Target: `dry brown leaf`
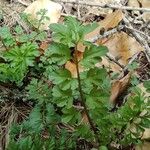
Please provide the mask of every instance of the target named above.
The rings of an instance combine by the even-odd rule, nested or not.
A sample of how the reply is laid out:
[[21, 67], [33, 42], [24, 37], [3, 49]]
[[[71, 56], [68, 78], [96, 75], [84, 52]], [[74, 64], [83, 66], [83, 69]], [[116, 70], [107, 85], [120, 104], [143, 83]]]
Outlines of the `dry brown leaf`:
[[[90, 9], [89, 10], [90, 15], [91, 14], [104, 16], [108, 14], [113, 12], [113, 10], [108, 8], [95, 7], [91, 7], [93, 8], [92, 10], [89, 6]], [[104, 5], [107, 4], [117, 4], [117, 5], [121, 4], [121, 0], [93, 0], [92, 2], [95, 3], [99, 3]], [[90, 0], [86, 0], [87, 4], [88, 2], [89, 1], [91, 3], [91, 0]]]
[[[114, 57], [119, 59], [118, 61], [123, 65], [127, 65], [128, 61], [129, 57], [130, 58], [136, 53], [144, 50], [144, 49], [135, 39], [131, 37], [127, 34], [124, 32], [120, 32], [115, 34], [104, 43], [103, 45], [107, 46], [109, 50], [109, 53]], [[96, 43], [101, 44], [102, 42], [102, 40], [100, 40]]]
[[126, 76], [119, 80], [117, 80], [112, 84], [111, 91], [110, 102], [113, 104], [115, 104], [119, 95], [123, 93], [126, 89], [130, 82], [131, 74], [132, 73], [127, 74]]
[[146, 142], [146, 140], [143, 144], [135, 147], [135, 150], [149, 150], [150, 148], [150, 142]]
[[[139, 1], [142, 5], [143, 8], [150, 8], [150, 0], [139, 0]], [[150, 12], [144, 12], [143, 15], [143, 17], [142, 17], [144, 21], [148, 22], [149, 20], [150, 22]]]
[[61, 15], [62, 6], [60, 4], [53, 2], [49, 0], [39, 0], [35, 1], [28, 6], [25, 10], [24, 12], [28, 14], [31, 14], [31, 19], [37, 19], [39, 20], [40, 18], [41, 17], [37, 15], [37, 11], [38, 12], [42, 9], [46, 9], [48, 11], [46, 15], [47, 16], [51, 19], [49, 20], [44, 20], [43, 22], [44, 24], [40, 26], [40, 29], [43, 30], [47, 30], [49, 29], [49, 25], [52, 23], [57, 23]]
[[[129, 0], [128, 2], [128, 6], [135, 7], [141, 7], [146, 8], [150, 8], [150, 0]], [[144, 12], [142, 16], [142, 17], [145, 22], [148, 22], [150, 19], [150, 12]], [[134, 14], [139, 16], [140, 14], [140, 12], [138, 11], [133, 11], [133, 15]]]
[[[117, 2], [117, 4], [121, 3], [121, 0], [93, 0], [93, 2], [96, 2], [104, 4], [116, 4]], [[90, 0], [90, 1], [91, 1], [92, 0]]]
[[122, 69], [120, 66], [113, 62], [108, 60], [108, 58], [104, 57], [103, 57], [101, 62], [96, 64], [97, 67], [101, 67], [105, 66], [106, 69], [107, 67], [110, 72], [120, 73]]
[[[86, 35], [85, 36], [85, 40], [88, 40], [98, 35], [99, 35], [101, 29], [104, 29], [105, 31], [112, 28], [116, 27], [120, 22], [123, 18], [123, 14], [121, 10], [116, 10], [116, 11], [112, 13], [107, 15], [105, 19], [99, 22], [98, 21], [99, 28], [98, 26], [95, 30], [91, 32]], [[79, 43], [77, 47], [78, 51], [83, 52], [84, 52], [85, 46], [81, 43]]]
[[85, 112], [84, 111], [81, 113], [82, 117], [82, 123], [87, 124], [89, 124], [88, 118]]
[[[135, 7], [139, 7], [139, 3], [138, 0], [129, 0], [128, 2], [128, 6]], [[132, 11], [132, 15], [134, 15], [139, 16], [140, 14], [140, 12], [138, 11]]]
[[45, 41], [41, 43], [40, 46], [40, 51], [42, 55], [48, 47], [48, 43]]
[[97, 27], [93, 32], [91, 32], [85, 36], [85, 39], [89, 39], [94, 37], [99, 34], [100, 30], [101, 28], [102, 30], [102, 28], [106, 30], [116, 27], [120, 22], [123, 18], [123, 14], [121, 10], [116, 10], [116, 11], [112, 13], [107, 15], [104, 20], [103, 20], [98, 23], [99, 25], [98, 29]]
[[[70, 71], [73, 78], [77, 78], [77, 73], [76, 64], [73, 62], [69, 61], [65, 64], [65, 68]], [[79, 68], [79, 72], [83, 72], [84, 70], [80, 65]]]
[[145, 129], [144, 133], [142, 137], [142, 139], [150, 139], [150, 129]]
[[40, 45], [40, 49], [45, 50], [48, 48], [48, 43], [45, 41], [43, 41]]
[[112, 13], [107, 15], [105, 19], [100, 22], [100, 26], [106, 30], [116, 27], [120, 22], [123, 18], [123, 14], [121, 10], [116, 10], [116, 11]]

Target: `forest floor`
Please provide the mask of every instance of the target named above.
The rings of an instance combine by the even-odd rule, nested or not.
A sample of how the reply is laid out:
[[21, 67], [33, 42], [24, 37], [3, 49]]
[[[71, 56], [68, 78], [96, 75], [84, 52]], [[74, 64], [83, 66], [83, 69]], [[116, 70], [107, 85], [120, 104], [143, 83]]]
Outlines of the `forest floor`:
[[[150, 1], [148, 2], [145, 0], [133, 0], [95, 0], [92, 1], [88, 0], [84, 1], [80, 0], [81, 4], [75, 1], [75, 3], [69, 3], [61, 2], [63, 9], [62, 15], [59, 22], [63, 21], [64, 16], [75, 16], [79, 20], [84, 23], [98, 22], [101, 27], [96, 31], [91, 33], [88, 38], [95, 41], [99, 44], [102, 44], [108, 47], [109, 51], [109, 55], [108, 60], [104, 61], [103, 64], [104, 66], [109, 67], [111, 72], [120, 73], [118, 80], [123, 87], [121, 90], [120, 86], [118, 88], [114, 87], [113, 91], [120, 93], [116, 96], [112, 95], [112, 101], [118, 101], [116, 102], [119, 106], [118, 96], [123, 93], [126, 89], [130, 81], [127, 80], [130, 78], [126, 77], [131, 73], [127, 71], [127, 66], [132, 65], [132, 63], [136, 61], [139, 65], [135, 73], [139, 80], [139, 87], [143, 88], [142, 83], [146, 80], [150, 80]], [[28, 30], [28, 26], [21, 21], [20, 14], [24, 11], [26, 7], [33, 2], [30, 0], [0, 0], [0, 16], [2, 13], [3, 17], [0, 21], [0, 26], [6, 25], [12, 27], [17, 24], [21, 25], [25, 30]], [[14, 119], [20, 116], [20, 118], [26, 118], [32, 108], [31, 104], [22, 103], [22, 105], [18, 106], [16, 110], [11, 102], [1, 104], [0, 109], [0, 134], [2, 133], [6, 136], [0, 137], [0, 146], [4, 144], [9, 126], [8, 118], [13, 115]], [[143, 150], [149, 150], [148, 142], [146, 142]], [[0, 49], [3, 50], [3, 45], [0, 41]], [[6, 86], [7, 92], [12, 88]], [[147, 133], [150, 139], [150, 132], [148, 129]], [[0, 92], [2, 87], [0, 83]], [[141, 150], [138, 147], [137, 150]], [[115, 5], [117, 7], [115, 10]], [[57, 2], [57, 0], [54, 1]]]

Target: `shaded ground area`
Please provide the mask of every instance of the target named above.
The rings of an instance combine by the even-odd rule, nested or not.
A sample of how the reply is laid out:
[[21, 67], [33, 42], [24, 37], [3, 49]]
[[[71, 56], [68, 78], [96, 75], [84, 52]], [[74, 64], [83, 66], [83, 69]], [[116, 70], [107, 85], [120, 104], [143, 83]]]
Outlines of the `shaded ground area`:
[[[142, 15], [142, 12], [138, 13], [135, 11], [128, 11], [124, 10], [123, 12], [128, 20], [123, 20], [115, 27], [116, 31], [115, 33], [122, 31], [126, 33], [138, 41], [145, 50], [143, 52], [139, 52], [137, 55], [132, 58], [130, 58], [127, 65], [124, 65], [120, 74], [123, 74], [124, 77], [128, 72], [126, 66], [133, 63], [135, 61], [139, 63], [139, 66], [137, 70], [137, 75], [140, 82], [150, 79], [150, 57], [148, 53], [150, 50], [150, 20], [145, 20], [139, 15]], [[0, 93], [3, 93], [6, 101], [1, 103], [0, 108], [0, 135], [4, 135], [0, 137], [0, 147], [5, 147], [3, 146], [7, 144], [9, 136], [9, 132], [8, 128], [9, 128], [12, 122], [20, 122], [27, 117], [29, 113], [32, 108], [32, 104], [28, 103], [24, 103], [23, 101], [18, 103], [10, 102], [9, 97], [13, 99], [23, 100], [26, 93], [20, 93], [15, 91], [16, 89], [12, 87], [5, 85], [0, 85]], [[22, 21], [19, 14], [24, 10], [31, 1], [29, 0], [23, 1], [26, 3], [22, 3], [22, 1], [14, 0], [0, 0], [0, 13], [3, 15], [0, 19], [0, 26], [6, 25], [12, 27], [17, 24], [21, 25], [25, 30], [30, 30], [26, 24]], [[61, 3], [64, 7], [62, 16], [60, 20], [63, 20], [63, 17], [69, 15], [75, 16], [83, 22], [90, 22], [97, 21], [97, 22], [101, 21], [105, 18], [107, 14], [113, 12], [112, 9], [106, 8], [104, 9], [91, 6], [86, 6], [82, 5], [80, 6], [73, 4]], [[110, 38], [113, 34], [111, 31], [113, 29], [101, 29], [101, 39]], [[79, 145], [83, 145], [81, 149], [86, 149], [90, 144], [84, 142], [86, 141], [79, 141]], [[3, 45], [0, 41], [0, 52], [4, 49]], [[122, 0], [122, 5], [127, 5], [127, 0]], [[113, 62], [119, 60], [119, 58], [113, 58]], [[20, 94], [16, 95], [12, 94], [12, 91], [18, 93]], [[122, 26], [121, 30], [118, 30], [119, 26]], [[149, 146], [147, 146], [144, 150], [148, 150]], [[121, 93], [124, 99], [125, 95]], [[108, 34], [105, 38], [105, 36], [108, 32]]]

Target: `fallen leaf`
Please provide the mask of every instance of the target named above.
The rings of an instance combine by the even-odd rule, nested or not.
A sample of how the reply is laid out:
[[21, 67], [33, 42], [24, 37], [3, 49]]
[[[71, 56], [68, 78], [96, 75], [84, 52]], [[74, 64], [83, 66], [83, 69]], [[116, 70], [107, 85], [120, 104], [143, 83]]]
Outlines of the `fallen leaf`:
[[85, 124], [89, 124], [89, 121], [87, 116], [84, 110], [83, 112], [81, 112], [82, 117], [82, 121], [81, 122]]
[[96, 28], [93, 32], [91, 32], [85, 36], [86, 41], [87, 40], [96, 36], [97, 35], [99, 35], [100, 29], [103, 29], [101, 28], [105, 29], [105, 31], [109, 29], [111, 29], [117, 26], [123, 18], [123, 14], [121, 10], [116, 10], [116, 11], [112, 13], [107, 15], [102, 21], [98, 22], [99, 26], [100, 27]]
[[[107, 15], [105, 19], [99, 22], [98, 21], [99, 26], [100, 27], [98, 27], [93, 31], [89, 33], [86, 35], [85, 36], [85, 40], [88, 40], [100, 34], [100, 30], [103, 29], [105, 30], [103, 31], [106, 31], [113, 28], [117, 26], [123, 18], [123, 14], [121, 10], [116, 10], [116, 11], [112, 13]], [[83, 52], [84, 52], [85, 46], [81, 43], [79, 43], [77, 47], [78, 51]]]
[[150, 139], [150, 129], [145, 129], [144, 133], [142, 137], [142, 139]]
[[[142, 5], [143, 8], [150, 8], [150, 0], [139, 0], [139, 1]], [[142, 17], [145, 22], [146, 22], [150, 21], [150, 12], [144, 12]]]
[[105, 19], [100, 22], [100, 26], [106, 30], [111, 29], [117, 26], [123, 18], [123, 14], [121, 10], [116, 10], [116, 11], [112, 13], [107, 15]]
[[98, 44], [102, 44], [102, 42], [105, 47], [106, 45], [108, 49], [110, 54], [115, 58], [117, 58], [119, 63], [123, 65], [127, 65], [128, 63], [129, 58], [130, 58], [135, 54], [139, 52], [144, 50], [144, 48], [134, 39], [136, 38], [133, 38], [124, 32], [120, 32], [115, 34], [106, 41], [105, 43], [100, 40], [96, 43]]
[[40, 47], [42, 50], [46, 50], [48, 47], [48, 43], [45, 41], [41, 43]]
[[27, 14], [28, 14], [32, 15], [30, 16], [31, 18], [29, 19], [36, 19], [38, 20], [42, 17], [38, 15], [37, 16], [37, 12], [38, 12], [42, 9], [46, 9], [48, 11], [46, 15], [48, 18], [49, 16], [49, 20], [46, 20], [46, 18], [43, 22], [44, 24], [40, 26], [40, 29], [43, 30], [47, 30], [49, 29], [49, 25], [52, 23], [57, 23], [61, 15], [62, 6], [60, 4], [53, 2], [49, 0], [39, 0], [35, 1], [28, 6], [25, 10], [24, 12]]
[[[73, 78], [77, 78], [77, 73], [76, 64], [73, 62], [69, 61], [65, 64], [65, 68], [70, 71]], [[84, 70], [80, 65], [79, 68], [79, 72], [83, 72]]]
[[120, 96], [126, 89], [130, 82], [131, 74], [132, 73], [128, 73], [126, 76], [119, 80], [114, 81], [114, 83], [112, 85], [111, 90], [110, 103], [115, 104], [117, 101], [118, 96]]
[[[128, 2], [128, 6], [133, 7], [134, 7], [138, 8], [139, 6], [139, 1], [137, 0], [129, 0]], [[140, 12], [138, 11], [132, 11], [132, 13], [131, 11], [132, 15], [139, 16], [140, 14]]]
[[[113, 10], [108, 8], [94, 7], [92, 7], [92, 10], [89, 6], [90, 10], [89, 8], [89, 14], [91, 14], [98, 15], [99, 17], [99, 15], [104, 16], [109, 14], [113, 12]], [[121, 0], [93, 0], [92, 3], [95, 3], [93, 4], [98, 3], [103, 5], [112, 4], [117, 4], [117, 5], [121, 4]], [[91, 2], [91, 0], [86, 0], [87, 3], [88, 1]]]
[[[150, 0], [129, 0], [128, 2], [128, 6], [135, 7], [139, 8], [138, 7], [146, 8], [150, 8]], [[144, 12], [142, 16], [142, 17], [145, 22], [148, 22], [150, 19], [150, 12]], [[140, 12], [138, 11], [133, 11], [133, 14], [137, 16], [140, 16]]]
[[108, 60], [108, 58], [104, 57], [103, 57], [101, 62], [96, 64], [97, 67], [103, 67], [103, 66], [109, 70], [111, 72], [120, 73], [122, 69], [120, 66], [113, 62]]
[[135, 148], [135, 150], [149, 150], [150, 146], [150, 142], [144, 141], [141, 145], [137, 145]]

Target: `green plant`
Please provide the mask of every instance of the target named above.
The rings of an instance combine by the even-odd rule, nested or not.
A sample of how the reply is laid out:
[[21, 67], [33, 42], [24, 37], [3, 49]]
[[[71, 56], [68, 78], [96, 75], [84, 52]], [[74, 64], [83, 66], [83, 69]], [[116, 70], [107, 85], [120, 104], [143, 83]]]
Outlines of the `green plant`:
[[[35, 66], [36, 61], [35, 60], [39, 55], [40, 57], [39, 47], [37, 42], [39, 42], [43, 41], [47, 38], [47, 34], [45, 31], [41, 31], [39, 30], [40, 26], [42, 23], [43, 19], [49, 19], [44, 15], [46, 14], [46, 10], [41, 10], [38, 14], [40, 17], [40, 21], [35, 20], [34, 22], [37, 22], [38, 28], [34, 31], [28, 34], [23, 30], [21, 26], [17, 25], [14, 29], [14, 34], [12, 30], [11, 32], [10, 29], [6, 26], [0, 27], [0, 38], [6, 50], [6, 51], [2, 53], [1, 58], [3, 59], [3, 63], [0, 64], [0, 74], [1, 78], [0, 81], [6, 82], [8, 81], [17, 83], [18, 85], [22, 85], [22, 82], [29, 70], [29, 67], [31, 67]], [[27, 16], [23, 15], [25, 16], [22, 17], [27, 19]], [[13, 73], [13, 77], [12, 75]]]
[[[19, 27], [16, 28], [17, 36], [14, 37], [10, 32], [7, 27], [0, 28], [7, 36], [0, 35], [6, 49], [2, 56], [4, 62], [0, 63], [1, 67], [0, 70], [1, 82], [10, 82], [23, 83], [23, 79], [27, 77], [28, 72], [32, 78], [31, 82], [25, 87], [27, 94], [26, 100], [34, 102], [34, 107], [29, 116], [23, 123], [12, 126], [10, 134], [10, 141], [8, 146], [8, 150], [21, 150], [62, 149], [77, 149], [83, 147], [78, 143], [82, 140], [85, 142], [90, 143], [91, 147], [99, 149], [115, 149], [119, 145], [120, 149], [127, 146], [140, 143], [141, 137], [145, 128], [149, 128], [150, 123], [149, 104], [141, 93], [140, 89], [136, 88], [132, 88], [132, 95], [129, 95], [125, 104], [112, 113], [112, 106], [109, 101], [111, 85], [110, 79], [106, 69], [98, 67], [95, 64], [101, 61], [101, 57], [106, 55], [108, 49], [104, 46], [98, 46], [84, 40], [84, 36], [96, 28], [98, 24], [83, 25], [74, 18], [68, 16], [63, 24], [51, 24], [49, 29], [53, 32], [52, 35], [53, 41], [46, 50], [44, 54], [41, 57], [38, 50], [38, 42], [41, 41], [37, 38], [42, 32], [25, 34], [23, 30]], [[71, 72], [65, 68], [65, 65], [68, 61], [72, 62], [76, 67], [76, 71], [77, 77], [73, 77]], [[80, 42], [85, 46], [85, 50], [83, 53], [83, 58], [79, 60], [77, 46]], [[145, 82], [145, 86], [149, 89], [149, 83]], [[80, 67], [82, 67], [84, 71], [80, 72]], [[40, 57], [38, 61], [35, 58]], [[20, 37], [24, 37], [19, 41]]]

